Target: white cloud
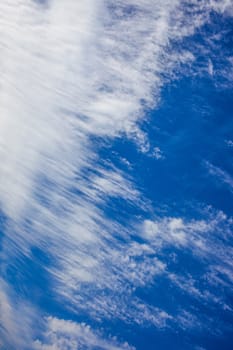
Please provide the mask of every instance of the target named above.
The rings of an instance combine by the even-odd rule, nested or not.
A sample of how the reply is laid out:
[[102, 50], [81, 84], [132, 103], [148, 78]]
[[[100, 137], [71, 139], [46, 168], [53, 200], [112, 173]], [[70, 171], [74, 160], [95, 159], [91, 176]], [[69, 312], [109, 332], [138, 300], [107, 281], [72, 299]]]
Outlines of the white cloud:
[[[156, 255], [156, 251], [168, 244], [180, 247], [199, 247], [203, 252], [207, 242], [200, 236], [209, 230], [209, 224], [202, 221], [185, 222], [181, 219], [169, 218], [156, 222], [149, 220], [144, 223], [145, 243], [132, 242], [132, 236], [138, 232], [133, 222], [126, 227], [119, 223], [117, 218], [108, 218], [102, 209], [110, 198], [119, 198], [131, 205], [149, 206], [126, 174], [108, 163], [101, 164], [93, 137], [108, 139], [125, 135], [137, 141], [141, 151], [146, 152], [151, 148], [147, 139], [137, 124], [143, 117], [144, 110], [157, 105], [161, 86], [171, 77], [176, 76], [173, 68], [196, 59], [191, 52], [176, 50], [171, 46], [172, 42], [190, 34], [208, 18], [209, 11], [214, 8], [220, 11], [227, 11], [229, 4], [218, 5], [213, 1], [204, 2], [194, 1], [192, 20], [187, 16], [183, 1], [153, 1], [149, 0], [131, 1], [98, 1], [52, 0], [43, 8], [38, 2], [27, 0], [15, 0], [0, 2], [0, 65], [0, 208], [7, 217], [8, 226], [4, 233], [1, 255], [2, 270], [12, 264], [19, 268], [18, 262], [26, 258], [33, 259], [32, 247], [40, 248], [52, 260], [49, 264], [41, 267], [49, 274], [51, 281], [51, 294], [61, 303], [65, 297], [68, 307], [77, 312], [81, 309], [97, 318], [106, 317], [116, 317], [126, 322], [149, 322], [158, 327], [163, 327], [171, 317], [164, 311], [146, 304], [133, 296], [134, 289], [144, 286], [166, 270], [166, 265]], [[102, 340], [84, 325], [78, 325], [71, 322], [48, 318], [47, 343], [34, 343], [43, 349], [57, 349], [81, 346], [72, 332], [85, 333], [81, 341], [85, 342], [87, 336], [104, 349], [114, 347], [110, 341]], [[20, 324], [19, 313], [14, 305], [15, 297], [9, 302], [5, 294], [1, 296], [3, 301], [0, 319], [8, 334]], [[64, 326], [71, 335], [71, 344], [59, 329]], [[155, 157], [161, 157], [160, 149], [155, 149]], [[15, 332], [15, 339], [22, 338], [19, 330]], [[28, 318], [32, 320], [34, 313], [30, 310]]]
[[120, 344], [116, 338], [104, 339], [100, 334], [96, 333], [87, 325], [83, 323], [79, 324], [71, 321], [59, 319], [49, 316], [46, 321], [47, 325], [46, 324], [47, 329], [43, 337], [44, 341], [36, 340], [33, 345], [33, 349], [38, 350], [78, 350], [87, 349], [89, 350], [97, 348], [103, 350], [132, 350], [135, 348], [130, 346], [126, 343]]
[[142, 236], [143, 237], [151, 242], [159, 248], [163, 248], [164, 245], [171, 245], [179, 247], [184, 247], [191, 246], [195, 245], [200, 247], [204, 245], [204, 241], [205, 240], [201, 241], [197, 238], [200, 233], [202, 235], [206, 232], [211, 229], [211, 224], [203, 220], [197, 221], [184, 222], [182, 218], [173, 218], [165, 217], [164, 219], [160, 219], [157, 221], [146, 220], [143, 225]]
[[214, 165], [209, 162], [207, 162], [205, 163], [209, 173], [219, 179], [220, 183], [225, 184], [229, 187], [232, 192], [233, 189], [233, 178], [227, 171], [223, 170], [220, 168]]
[[[44, 9], [28, 0], [15, 0], [1, 3], [1, 48], [2, 71], [0, 76], [1, 90], [0, 100], [1, 104], [0, 137], [1, 176], [0, 197], [2, 209], [15, 220], [32, 206], [33, 189], [38, 180], [38, 173], [48, 177], [60, 190], [74, 184], [76, 172], [89, 163], [93, 156], [93, 150], [88, 138], [89, 134], [106, 137], [112, 137], [122, 132], [135, 135], [135, 122], [142, 117], [144, 107], [156, 104], [160, 86], [164, 83], [161, 75], [172, 69], [175, 64], [192, 59], [187, 53], [167, 52], [169, 43], [181, 35], [186, 35], [182, 14], [183, 9], [179, 7], [179, 1], [138, 1], [137, 6], [131, 1], [126, 2], [118, 1], [108, 5], [103, 1], [98, 2], [90, 0], [83, 3], [72, 1], [53, 1]], [[126, 15], [130, 5], [135, 9], [131, 16]], [[194, 22], [192, 28], [200, 24]]]
[[164, 157], [163, 153], [159, 147], [154, 147], [152, 154], [152, 158], [153, 157], [158, 160], [160, 159], [164, 159]]
[[[0, 347], [2, 342], [3, 349], [24, 349], [28, 347], [32, 340], [35, 335], [36, 331], [33, 327], [36, 321], [36, 316], [38, 319], [39, 311], [12, 291], [9, 285], [7, 285], [1, 278], [0, 280], [0, 340], [1, 338]], [[39, 325], [39, 323], [37, 319], [37, 328]]]
[[[225, 213], [209, 211], [205, 209], [206, 220], [194, 220], [188, 221], [181, 218], [173, 218], [167, 217], [154, 221], [146, 220], [143, 225], [141, 232], [141, 237], [147, 241], [151, 250], [155, 252], [161, 256], [169, 247], [176, 254], [177, 249], [184, 253], [188, 252], [190, 257], [193, 256], [193, 264], [198, 263], [201, 267], [199, 271], [199, 275], [195, 277], [189, 271], [185, 272], [185, 267], [184, 265], [180, 269], [184, 268], [184, 270], [179, 273], [172, 272], [172, 269], [167, 268], [164, 272], [172, 283], [182, 290], [182, 291], [203, 302], [212, 303], [223, 309], [231, 309], [231, 305], [227, 305], [224, 294], [218, 293], [211, 286], [218, 286], [218, 288], [231, 288], [233, 267], [232, 260], [232, 248], [230, 243], [232, 232], [232, 219], [226, 217]], [[168, 267], [171, 262], [176, 264], [178, 257], [174, 259], [174, 255], [166, 255], [166, 260]], [[195, 321], [193, 325], [195, 328]]]
[[233, 147], [233, 141], [231, 140], [225, 140], [225, 143], [228, 145], [226, 146]]

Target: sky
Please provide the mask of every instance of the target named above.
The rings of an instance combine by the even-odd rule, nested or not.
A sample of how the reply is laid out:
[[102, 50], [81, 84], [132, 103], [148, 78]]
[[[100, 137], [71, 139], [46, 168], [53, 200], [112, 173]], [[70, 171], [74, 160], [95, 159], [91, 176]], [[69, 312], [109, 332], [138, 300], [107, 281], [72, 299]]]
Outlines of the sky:
[[233, 149], [233, 4], [232, 0], [3, 0], [0, 4], [0, 297], [0, 350], [231, 350], [233, 346], [233, 167], [232, 163]]

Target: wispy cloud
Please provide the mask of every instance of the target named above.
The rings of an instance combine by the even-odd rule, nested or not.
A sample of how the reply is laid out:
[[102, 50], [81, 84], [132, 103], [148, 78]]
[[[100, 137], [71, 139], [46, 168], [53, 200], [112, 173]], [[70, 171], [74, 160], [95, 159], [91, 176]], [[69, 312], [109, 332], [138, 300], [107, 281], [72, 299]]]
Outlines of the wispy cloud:
[[[168, 267], [164, 272], [173, 284], [196, 299], [217, 305], [223, 309], [231, 309], [230, 305], [228, 305], [223, 294], [214, 291], [210, 286], [218, 285], [219, 290], [222, 288], [231, 288], [233, 267], [232, 262], [232, 253], [233, 253], [231, 241], [232, 229], [232, 219], [227, 217], [223, 212], [209, 212], [206, 220], [199, 220], [185, 221], [181, 218], [165, 218], [154, 221], [145, 221], [141, 234], [147, 241], [151, 249], [160, 255], [160, 260], [164, 253], [170, 247], [176, 254], [166, 255], [166, 262]], [[199, 266], [199, 271], [198, 276], [194, 277], [186, 267], [181, 265], [180, 272], [173, 272], [172, 266], [179, 264], [179, 250], [186, 254], [188, 251], [193, 264], [198, 262]], [[208, 211], [205, 210], [205, 216]]]
[[[28, 301], [23, 300], [21, 296], [16, 294], [8, 285], [8, 284], [0, 278], [0, 339], [1, 337], [0, 345], [0, 349], [24, 349], [31, 345], [33, 339], [36, 335], [36, 330], [33, 328], [39, 315], [39, 310], [33, 305]], [[37, 321], [37, 327], [39, 324]]]
[[60, 319], [54, 318], [50, 316], [47, 319], [47, 330], [43, 336], [44, 340], [42, 341], [36, 340], [33, 345], [34, 350], [66, 350], [89, 349], [95, 349], [97, 348], [105, 350], [132, 350], [136, 348], [130, 346], [126, 343], [119, 344], [115, 338], [109, 339], [104, 339], [100, 334], [96, 333], [87, 325], [83, 323], [79, 324], [71, 321], [67, 321]]
[[[43, 252], [48, 261], [39, 267], [49, 278], [48, 288], [51, 296], [59, 303], [66, 301], [66, 307], [76, 314], [82, 311], [96, 319], [116, 317], [124, 322], [149, 323], [159, 328], [174, 318], [169, 313], [147, 303], [134, 295], [135, 290], [148, 284], [158, 275], [166, 274], [167, 264], [156, 255], [158, 251], [169, 245], [186, 248], [196, 252], [204, 252], [207, 242], [201, 237], [209, 231], [213, 221], [194, 221], [186, 222], [180, 218], [165, 218], [161, 220], [143, 220], [143, 226], [137, 218], [125, 226], [117, 218], [107, 214], [106, 208], [111, 200], [118, 199], [126, 206], [138, 206], [142, 211], [149, 206], [130, 176], [100, 158], [98, 152], [102, 140], [125, 136], [135, 141], [141, 151], [147, 152], [150, 147], [146, 135], [139, 129], [139, 122], [143, 117], [145, 110], [157, 105], [160, 89], [170, 78], [175, 77], [175, 67], [195, 59], [191, 52], [173, 49], [172, 43], [190, 34], [207, 20], [210, 10], [229, 11], [230, 4], [226, 1], [219, 5], [217, 1], [193, 1], [192, 26], [186, 10], [188, 2], [178, 1], [99, 1], [89, 0], [84, 2], [71, 0], [49, 1], [44, 7], [40, 1], [16, 0], [0, 2], [0, 47], [1, 51], [0, 96], [0, 207], [7, 219], [1, 250], [1, 276], [9, 283], [4, 289], [14, 288], [7, 273], [9, 266], [19, 270], [23, 260], [33, 262], [35, 248]], [[85, 325], [51, 317], [47, 318], [45, 340], [38, 340], [33, 343], [38, 349], [64, 349], [82, 347], [86, 343], [89, 348], [97, 346], [103, 349], [132, 349], [127, 345], [118, 345], [113, 341], [104, 339]], [[0, 322], [5, 339], [14, 330], [13, 346], [27, 349], [35, 338], [28, 330], [29, 338], [22, 339], [19, 316], [24, 305], [25, 291], [19, 301], [13, 293], [10, 298], [2, 292]], [[29, 306], [23, 318], [29, 329], [33, 329], [33, 322], [39, 313]], [[23, 291], [26, 283], [19, 273], [18, 281]], [[158, 158], [163, 157], [160, 149], [155, 148], [153, 155]], [[134, 240], [135, 236], [143, 238], [143, 243]]]
[[214, 165], [209, 162], [205, 162], [206, 166], [210, 174], [217, 178], [221, 184], [223, 184], [227, 185], [230, 189], [232, 192], [233, 188], [233, 177], [226, 171]]
[[231, 140], [225, 140], [226, 145], [229, 147], [233, 147], [233, 141]]

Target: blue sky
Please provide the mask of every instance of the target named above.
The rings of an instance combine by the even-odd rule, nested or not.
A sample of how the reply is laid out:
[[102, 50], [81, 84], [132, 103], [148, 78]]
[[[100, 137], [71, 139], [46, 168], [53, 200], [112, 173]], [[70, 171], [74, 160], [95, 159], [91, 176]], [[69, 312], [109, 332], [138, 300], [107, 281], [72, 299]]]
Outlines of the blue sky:
[[75, 1], [71, 0], [44, 1], [14, 0], [0, 3], [0, 46], [1, 50], [0, 99], [0, 350], [205, 350], [232, 349], [233, 318], [232, 307], [233, 262], [232, 214], [233, 176], [232, 159], [233, 151], [232, 90], [233, 68], [233, 4], [231, 0], [184, 1], [178, 0]]

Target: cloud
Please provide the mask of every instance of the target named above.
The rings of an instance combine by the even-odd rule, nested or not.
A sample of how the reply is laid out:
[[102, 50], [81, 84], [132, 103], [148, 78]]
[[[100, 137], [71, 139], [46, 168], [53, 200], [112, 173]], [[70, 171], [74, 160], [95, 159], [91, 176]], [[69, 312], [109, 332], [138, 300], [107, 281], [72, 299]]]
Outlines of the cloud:
[[185, 32], [186, 28], [195, 29], [201, 22], [194, 22], [192, 26], [185, 26], [186, 18], [182, 16], [184, 11], [178, 1], [139, 1], [136, 7], [132, 1], [125, 2], [119, 1], [107, 5], [102, 1], [97, 3], [90, 0], [83, 3], [72, 1], [52, 1], [48, 7], [43, 8], [30, 1], [15, 0], [14, 3], [1, 3], [1, 39], [3, 68], [0, 79], [1, 85], [1, 142], [0, 146], [1, 174], [0, 200], [2, 209], [13, 219], [17, 219], [32, 206], [34, 195], [34, 188], [38, 182], [38, 174], [49, 179], [61, 191], [66, 191], [75, 183], [75, 175], [92, 161], [95, 151], [89, 137], [91, 135], [110, 138], [123, 133], [134, 136], [140, 135], [136, 122], [142, 118], [144, 109], [156, 105], [160, 88], [163, 84], [163, 75], [169, 74], [175, 66], [193, 59], [191, 53], [169, 50], [169, 46], [172, 41], [189, 34]]
[[233, 188], [233, 179], [231, 175], [226, 171], [214, 165], [209, 162], [206, 162], [206, 166], [207, 168], [209, 173], [213, 176], [219, 179], [220, 183], [227, 185], [232, 192]]
[[190, 247], [194, 245], [200, 246], [204, 243], [198, 240], [198, 236], [199, 232], [202, 235], [210, 229], [210, 223], [204, 220], [196, 221], [184, 222], [182, 218], [173, 218], [165, 217], [165, 218], [155, 222], [150, 220], [145, 221], [142, 233], [143, 237], [150, 241], [159, 248], [163, 248], [163, 245], [166, 244], [175, 246], [180, 247]]
[[[167, 218], [156, 220], [128, 220], [127, 225], [121, 222], [120, 216], [125, 214], [124, 208], [135, 207], [144, 215], [146, 210], [151, 213], [151, 207], [130, 176], [118, 169], [110, 161], [102, 160], [98, 152], [105, 140], [112, 140], [116, 137], [127, 137], [135, 142], [140, 150], [145, 153], [150, 150], [149, 141], [139, 126], [146, 110], [157, 105], [161, 86], [178, 75], [179, 67], [195, 60], [193, 53], [187, 50], [175, 49], [174, 44], [191, 34], [208, 19], [209, 12], [214, 9], [221, 12], [228, 11], [230, 5], [225, 2], [221, 5], [214, 1], [192, 1], [192, 15], [188, 9], [188, 2], [143, 0], [137, 1], [82, 1], [68, 0], [50, 1], [43, 7], [39, 1], [16, 0], [0, 2], [1, 59], [0, 93], [0, 209], [7, 218], [1, 248], [1, 274], [9, 290], [16, 288], [14, 283], [21, 286], [22, 300], [13, 294], [11, 298], [2, 293], [0, 321], [6, 339], [14, 331], [13, 347], [27, 348], [34, 338], [28, 330], [29, 338], [22, 339], [20, 316], [27, 297], [37, 304], [39, 299], [25, 291], [28, 284], [38, 284], [20, 270], [26, 261], [28, 269], [35, 261], [35, 249], [44, 254], [45, 260], [40, 266], [40, 271], [49, 276], [47, 288], [53, 299], [77, 315], [81, 311], [98, 320], [116, 318], [126, 323], [149, 324], [162, 329], [174, 317], [159, 307], [150, 305], [134, 295], [135, 289], [147, 286], [162, 274], [166, 274], [167, 265], [156, 252], [168, 246], [189, 249], [197, 254], [208, 252], [208, 240], [202, 237], [214, 227], [214, 220], [186, 221], [181, 218]], [[91, 347], [127, 349], [127, 345], [118, 345], [101, 337], [85, 325], [51, 317], [47, 318], [47, 331], [44, 342], [40, 339], [33, 344], [39, 349], [52, 349], [83, 347], [88, 340]], [[32, 305], [26, 308], [26, 329], [31, 329], [41, 317]], [[15, 282], [9, 281], [8, 268], [16, 269]], [[108, 214], [114, 207], [114, 200], [119, 200], [120, 205], [117, 214]], [[212, 281], [220, 276], [217, 272], [221, 265], [217, 264], [213, 269]], [[160, 149], [155, 148], [153, 155], [158, 158], [162, 157]], [[229, 276], [230, 268], [229, 262], [223, 275]], [[134, 236], [143, 237], [144, 243], [136, 241]]]
[[47, 325], [47, 329], [43, 337], [44, 341], [36, 340], [33, 345], [33, 349], [38, 350], [59, 350], [96, 349], [96, 348], [105, 350], [132, 350], [136, 348], [130, 346], [126, 343], [121, 344], [117, 342], [116, 338], [109, 339], [105, 339], [101, 337], [101, 335], [95, 333], [89, 326], [84, 323], [79, 324], [71, 321], [64, 320], [49, 316], [46, 320]]
[[39, 327], [39, 323], [37, 319], [39, 315], [39, 310], [35, 307], [31, 305], [29, 301], [24, 300], [12, 290], [6, 282], [0, 279], [0, 337], [1, 341], [0, 344], [0, 348], [4, 350], [7, 349], [25, 349], [31, 344], [32, 340], [36, 333], [34, 326], [37, 321], [37, 327]]
[[226, 143], [228, 147], [233, 147], [233, 141], [231, 140], [225, 140], [225, 144]]
[[[143, 225], [141, 235], [148, 243], [150, 249], [160, 256], [161, 261], [164, 261], [162, 257], [165, 251], [165, 256], [167, 267], [164, 271], [170, 281], [184, 292], [190, 295], [201, 302], [213, 303], [222, 309], [231, 309], [230, 303], [228, 306], [223, 293], [219, 293], [222, 288], [231, 288], [233, 267], [232, 262], [232, 248], [231, 244], [232, 224], [232, 219], [227, 217], [223, 212], [215, 212], [205, 209], [206, 220], [195, 220], [187, 221], [180, 218], [171, 218], [167, 217], [154, 221], [146, 220]], [[179, 250], [183, 254], [188, 254], [193, 264], [198, 264], [199, 268], [199, 272], [196, 277], [178, 260], [180, 259]], [[209, 287], [212, 285], [218, 286], [218, 292]], [[178, 263], [180, 267], [180, 273], [174, 268]], [[168, 249], [172, 250], [174, 254], [167, 254]], [[194, 324], [200, 323], [200, 320]], [[209, 325], [207, 320], [206, 325]]]

